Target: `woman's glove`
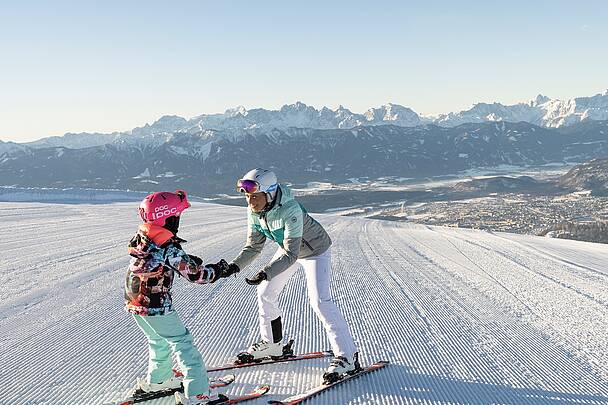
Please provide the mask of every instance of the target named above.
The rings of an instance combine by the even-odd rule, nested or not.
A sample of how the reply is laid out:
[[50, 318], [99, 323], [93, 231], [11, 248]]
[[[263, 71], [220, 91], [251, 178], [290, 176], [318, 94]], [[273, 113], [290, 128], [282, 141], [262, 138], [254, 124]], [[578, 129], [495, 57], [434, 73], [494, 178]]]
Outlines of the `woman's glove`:
[[240, 272], [240, 270], [239, 266], [234, 263], [226, 263], [223, 259], [219, 262], [222, 262], [228, 266], [224, 266], [221, 277], [228, 277], [239, 272]]
[[250, 278], [245, 278], [245, 280], [248, 284], [253, 285], [259, 285], [262, 281], [267, 280], [267, 274], [263, 271], [259, 271], [254, 277]]

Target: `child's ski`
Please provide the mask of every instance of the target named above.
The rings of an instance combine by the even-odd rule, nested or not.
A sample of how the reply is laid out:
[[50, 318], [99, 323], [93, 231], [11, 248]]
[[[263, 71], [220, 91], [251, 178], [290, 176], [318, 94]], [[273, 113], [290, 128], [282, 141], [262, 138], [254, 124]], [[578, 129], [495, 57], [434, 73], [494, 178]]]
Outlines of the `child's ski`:
[[[177, 391], [183, 391], [182, 387], [179, 388], [163, 390], [154, 392], [137, 394], [116, 402], [108, 403], [103, 405], [131, 405], [155, 399], [173, 395]], [[209, 384], [210, 389], [215, 389], [227, 386], [235, 381], [235, 375], [231, 374], [219, 378], [212, 379]], [[178, 371], [174, 369], [174, 374], [178, 377], [183, 375]]]
[[330, 351], [324, 351], [320, 352], [311, 352], [287, 357], [283, 357], [276, 359], [267, 359], [261, 360], [257, 362], [238, 364], [231, 363], [219, 366], [212, 367], [207, 369], [207, 372], [223, 371], [241, 368], [271, 364], [294, 361], [312, 359], [333, 356], [333, 353]]
[[264, 395], [269, 391], [270, 387], [269, 385], [260, 385], [253, 390], [247, 394], [242, 395], [238, 396], [227, 396], [220, 393], [220, 399], [211, 402], [207, 405], [216, 405], [231, 404], [235, 404], [249, 400], [258, 398]]
[[309, 399], [314, 396], [322, 392], [335, 386], [360, 376], [377, 370], [389, 364], [389, 361], [380, 361], [370, 366], [364, 368], [360, 371], [354, 374], [346, 375], [341, 379], [329, 384], [323, 384], [313, 388], [303, 393], [292, 396], [281, 401], [272, 400], [267, 402], [270, 404], [279, 405], [294, 405]]

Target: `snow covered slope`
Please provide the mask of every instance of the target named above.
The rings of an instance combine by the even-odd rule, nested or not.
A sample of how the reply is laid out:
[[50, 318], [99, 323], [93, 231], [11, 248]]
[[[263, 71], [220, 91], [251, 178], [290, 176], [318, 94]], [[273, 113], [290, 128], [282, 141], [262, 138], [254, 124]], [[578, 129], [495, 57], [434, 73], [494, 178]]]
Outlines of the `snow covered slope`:
[[[327, 392], [313, 401], [319, 404], [608, 404], [608, 250], [606, 246], [570, 241], [403, 224], [333, 216], [317, 216], [334, 238], [333, 294], [353, 330], [364, 364], [385, 358], [393, 363], [386, 369]], [[147, 358], [145, 339], [122, 308], [122, 283], [128, 259], [125, 246], [138, 224], [135, 203], [72, 205], [32, 203], [0, 203], [0, 234], [2, 238], [2, 259], [0, 263], [0, 404], [98, 404], [121, 397], [137, 377], [145, 374]], [[242, 277], [258, 269], [275, 251], [268, 246], [262, 260], [239, 276], [206, 287], [176, 279], [174, 299], [177, 308], [209, 366], [223, 363], [257, 337], [254, 288], [245, 284]], [[196, 203], [185, 215], [180, 236], [191, 241], [184, 247], [208, 261], [234, 257], [244, 240], [245, 211], [241, 208]], [[290, 364], [272, 365], [237, 371], [237, 379], [227, 393], [242, 393], [258, 383], [270, 383], [272, 392], [257, 404], [295, 394], [320, 382], [325, 359]], [[299, 272], [287, 287], [280, 301], [287, 310], [286, 328], [299, 351], [325, 349], [330, 346], [306, 301], [304, 277]], [[163, 399], [150, 404], [169, 405], [173, 399]]]

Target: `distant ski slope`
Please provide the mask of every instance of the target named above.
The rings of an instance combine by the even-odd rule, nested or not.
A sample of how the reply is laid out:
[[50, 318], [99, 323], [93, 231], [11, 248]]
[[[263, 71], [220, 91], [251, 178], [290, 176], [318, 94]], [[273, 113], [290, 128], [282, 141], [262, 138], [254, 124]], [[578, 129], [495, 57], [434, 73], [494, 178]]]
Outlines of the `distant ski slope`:
[[[364, 364], [385, 358], [393, 363], [386, 369], [325, 393], [315, 399], [317, 404], [608, 404], [608, 249], [606, 245], [330, 216], [316, 216], [327, 228], [334, 241], [333, 294], [353, 330]], [[135, 203], [76, 205], [29, 203], [0, 203], [0, 232], [2, 243], [0, 266], [0, 404], [97, 404], [119, 398], [147, 368], [146, 342], [129, 315], [122, 311], [122, 283], [128, 259], [125, 246], [139, 223]], [[223, 363], [258, 337], [254, 288], [245, 284], [242, 277], [260, 268], [276, 249], [268, 243], [262, 258], [238, 276], [209, 286], [193, 285], [176, 278], [174, 302], [209, 366]], [[245, 240], [245, 209], [236, 207], [196, 204], [184, 214], [180, 236], [190, 241], [184, 248], [208, 261], [233, 258]], [[258, 383], [270, 383], [272, 391], [260, 404], [301, 392], [319, 383], [327, 359], [239, 370], [229, 393], [243, 393]], [[288, 335], [296, 340], [297, 352], [329, 348], [321, 326], [306, 302], [304, 277], [298, 272], [281, 297]], [[170, 397], [150, 404], [167, 405], [174, 403]]]

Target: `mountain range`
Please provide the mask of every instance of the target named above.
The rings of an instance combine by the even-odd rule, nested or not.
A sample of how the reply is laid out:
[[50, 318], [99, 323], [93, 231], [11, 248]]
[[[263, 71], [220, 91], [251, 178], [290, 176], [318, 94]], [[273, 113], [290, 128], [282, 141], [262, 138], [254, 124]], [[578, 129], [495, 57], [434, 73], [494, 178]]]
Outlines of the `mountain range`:
[[448, 174], [472, 168], [505, 164], [518, 165], [537, 165], [555, 162], [580, 162], [607, 155], [608, 115], [608, 90], [602, 94], [562, 101], [540, 96], [528, 102], [511, 105], [480, 103], [465, 111], [430, 117], [421, 116], [409, 108], [390, 103], [358, 115], [341, 106], [334, 110], [324, 107], [319, 110], [299, 102], [276, 110], [233, 108], [221, 114], [201, 115], [188, 120], [177, 116], [164, 116], [152, 124], [119, 133], [84, 133], [45, 138], [29, 143], [0, 142], [0, 185], [70, 187], [89, 187], [145, 190], [181, 186], [190, 188], [200, 195], [229, 192], [234, 179], [251, 168], [260, 166], [274, 168], [291, 181], [302, 183], [312, 181], [346, 182], [353, 178], [414, 177]]
[[557, 162], [581, 162], [594, 158], [608, 155], [608, 121], [586, 121], [561, 128], [547, 128], [524, 122], [491, 122], [462, 124], [455, 127], [442, 127], [430, 124], [408, 127], [391, 125], [363, 126], [347, 129], [332, 129], [292, 128], [263, 131], [245, 131], [237, 137], [229, 137], [222, 131], [181, 132], [158, 134], [135, 138], [118, 137], [112, 143], [79, 149], [60, 147], [34, 147], [17, 144], [0, 154], [0, 184], [43, 187], [85, 187], [142, 190], [183, 187], [199, 195], [233, 192], [234, 181], [249, 169], [260, 166], [275, 169], [283, 178], [299, 184], [312, 181], [347, 182], [353, 179], [372, 179], [389, 176], [402, 177], [420, 177], [454, 173], [471, 168], [503, 165], [539, 165]]
[[[548, 128], [558, 128], [589, 120], [608, 120], [608, 91], [589, 97], [580, 97], [567, 100], [554, 99], [541, 95], [532, 100], [512, 105], [506, 105], [499, 103], [479, 103], [466, 110], [433, 116], [420, 115], [410, 108], [391, 103], [375, 108], [371, 108], [362, 114], [355, 113], [342, 106], [332, 110], [326, 107], [318, 109], [300, 102], [284, 106], [278, 110], [267, 110], [262, 108], [250, 109], [237, 107], [218, 114], [205, 114], [189, 119], [177, 116], [164, 116], [153, 123], [127, 131], [108, 134], [96, 133], [68, 133], [63, 136], [47, 137], [24, 145], [35, 148], [61, 146], [75, 149], [114, 143], [162, 142], [176, 132], [194, 134], [210, 132], [220, 133], [227, 138], [239, 138], [247, 134], [267, 132], [276, 129], [282, 130], [290, 128], [335, 129], [346, 129], [363, 126], [391, 125], [409, 127], [427, 124], [432, 124], [443, 127], [453, 127], [466, 123], [476, 123], [501, 121], [516, 122], [522, 121]], [[0, 153], [16, 146], [12, 144], [0, 143]]]

